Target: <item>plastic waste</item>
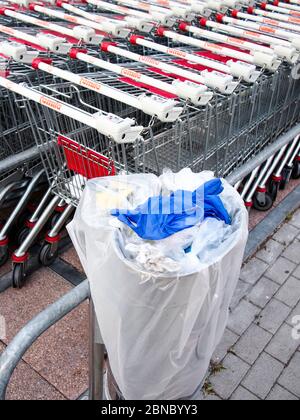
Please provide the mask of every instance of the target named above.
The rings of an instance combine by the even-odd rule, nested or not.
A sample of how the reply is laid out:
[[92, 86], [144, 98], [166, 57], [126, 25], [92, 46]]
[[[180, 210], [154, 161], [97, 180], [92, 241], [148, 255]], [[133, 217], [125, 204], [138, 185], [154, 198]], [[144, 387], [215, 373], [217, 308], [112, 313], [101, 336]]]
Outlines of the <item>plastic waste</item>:
[[[119, 198], [118, 207], [133, 210], [147, 201], [149, 197], [159, 196], [162, 192], [169, 195], [182, 187], [183, 176], [171, 174], [165, 179], [139, 174], [128, 177], [128, 182], [122, 177], [115, 177], [112, 189], [110, 185], [112, 179], [96, 179], [88, 182], [75, 216], [68, 229], [90, 282], [91, 292], [102, 337], [108, 353], [111, 370], [124, 398], [130, 400], [172, 400], [188, 398], [196, 392], [206, 375], [211, 358], [224, 333], [228, 318], [229, 306], [239, 278], [244, 251], [248, 236], [248, 214], [237, 191], [226, 182], [222, 181], [224, 191], [219, 195], [231, 220], [231, 225], [214, 218], [207, 218], [201, 223], [158, 241], [145, 241], [128, 227], [111, 215], [111, 210], [115, 208], [115, 201], [110, 206], [105, 198], [110, 191]], [[195, 191], [195, 178], [202, 174], [192, 174], [190, 189], [186, 175], [184, 190]], [[118, 183], [126, 187], [121, 195], [117, 195]], [[164, 187], [168, 184], [173, 185], [171, 190]], [[179, 179], [177, 186], [173, 179]]]
[[139, 236], [145, 240], [157, 240], [164, 239], [176, 233], [194, 226], [202, 222], [205, 218], [210, 217], [222, 220], [227, 224], [231, 222], [230, 217], [219, 196], [224, 190], [221, 179], [213, 179], [198, 188], [194, 192], [178, 190], [169, 196], [161, 196], [151, 197], [143, 204], [132, 211], [128, 210], [113, 210], [111, 214], [128, 226]]

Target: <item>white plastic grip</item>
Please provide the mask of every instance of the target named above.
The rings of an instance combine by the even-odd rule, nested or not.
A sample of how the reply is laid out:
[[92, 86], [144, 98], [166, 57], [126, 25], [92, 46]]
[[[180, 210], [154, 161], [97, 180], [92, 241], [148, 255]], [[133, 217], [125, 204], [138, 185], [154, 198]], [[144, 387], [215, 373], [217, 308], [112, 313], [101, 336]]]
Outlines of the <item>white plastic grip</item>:
[[86, 43], [95, 45], [99, 45], [103, 40], [104, 36], [96, 34], [96, 32], [94, 29], [84, 26], [74, 26], [72, 29], [75, 38], [80, 39], [81, 39]]
[[191, 5], [192, 10], [193, 12], [202, 16], [208, 18], [212, 15], [212, 10], [204, 3], [198, 3], [200, 2], [196, 0], [192, 0]]
[[37, 40], [37, 44], [48, 50], [57, 54], [62, 54], [64, 55], [68, 53], [72, 47], [72, 44], [65, 42], [67, 41], [63, 38], [57, 37], [51, 34], [43, 33], [38, 33], [36, 36]]
[[276, 54], [280, 57], [284, 58], [287, 61], [292, 64], [294, 64], [298, 62], [300, 56], [299, 52], [297, 52], [296, 48], [292, 47], [288, 47], [279, 45], [273, 45], [272, 48]]
[[32, 2], [31, 0], [15, 0], [11, 1], [9, 0], [10, 3], [13, 3], [23, 7], [28, 8], [29, 6]]
[[176, 101], [153, 95], [149, 96], [149, 95], [144, 94], [139, 97], [139, 100], [142, 111], [148, 115], [155, 116], [161, 121], [164, 122], [175, 122], [179, 118], [183, 111], [183, 107], [178, 106], [178, 102]]
[[173, 15], [177, 17], [187, 21], [191, 21], [193, 20], [195, 16], [192, 12], [191, 8], [189, 7], [179, 7], [171, 6], [170, 9], [172, 11]]
[[294, 38], [290, 39], [290, 41], [295, 48], [300, 51], [300, 39], [298, 38], [296, 38], [292, 39]]
[[226, 63], [230, 67], [231, 73], [234, 77], [240, 78], [248, 83], [253, 83], [257, 81], [261, 74], [258, 70], [257, 72], [256, 66], [249, 63], [238, 61], [231, 60]]
[[276, 55], [272, 55], [261, 53], [263, 52], [253, 51], [252, 54], [255, 64], [259, 66], [267, 69], [273, 72], [277, 71], [279, 67], [281, 64], [281, 62]]
[[211, 8], [211, 9], [222, 13], [226, 13], [228, 9], [228, 7], [220, 2], [219, 1], [211, 0], [206, 0], [207, 7]]
[[123, 119], [114, 114], [104, 114], [100, 112], [93, 115], [96, 120], [96, 127], [100, 133], [108, 137], [113, 139], [116, 143], [120, 144], [131, 143], [135, 142], [141, 135], [144, 128], [141, 126], [135, 126], [135, 121], [129, 118]]
[[187, 100], [191, 101], [194, 105], [201, 106], [205, 106], [211, 100], [213, 96], [213, 92], [208, 90], [206, 86], [197, 84], [189, 81], [185, 81], [183, 82], [179, 80], [174, 80], [171, 86], [175, 87], [178, 96]]
[[126, 38], [129, 36], [130, 32], [131, 31], [122, 24], [117, 24], [113, 22], [109, 21], [104, 21], [100, 23], [102, 27], [104, 32], [106, 32], [118, 38]]
[[0, 43], [0, 53], [8, 57], [9, 57], [18, 62], [21, 62], [27, 64], [31, 64], [32, 60], [33, 60], [38, 57], [39, 52], [35, 51], [28, 51], [26, 46], [18, 43], [5, 41]]
[[155, 11], [151, 11], [151, 15], [155, 21], [162, 25], [163, 26], [172, 27], [175, 25], [176, 21], [175, 17], [174, 17], [173, 13], [163, 13]]
[[201, 72], [201, 76], [205, 79], [205, 84], [211, 88], [215, 89], [224, 94], [232, 94], [239, 84], [238, 82], [234, 82], [232, 76], [227, 74], [222, 73], [217, 71], [211, 71], [205, 70]]
[[223, 5], [228, 6], [229, 8], [238, 10], [242, 9], [243, 6], [241, 1], [237, 0], [222, 0]]
[[145, 33], [149, 33], [153, 30], [154, 26], [154, 24], [144, 19], [140, 19], [136, 17], [132, 16], [126, 16], [125, 19], [125, 21], [129, 27], [133, 28], [141, 32]]

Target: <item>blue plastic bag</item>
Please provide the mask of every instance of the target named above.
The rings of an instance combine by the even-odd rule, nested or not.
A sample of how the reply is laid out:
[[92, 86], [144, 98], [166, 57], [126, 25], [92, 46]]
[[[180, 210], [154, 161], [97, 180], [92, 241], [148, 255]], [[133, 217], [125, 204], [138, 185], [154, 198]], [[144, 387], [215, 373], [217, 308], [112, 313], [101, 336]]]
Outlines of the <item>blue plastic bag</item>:
[[111, 214], [128, 226], [140, 237], [145, 240], [159, 240], [164, 239], [176, 233], [194, 226], [202, 221], [206, 218], [211, 217], [222, 220], [227, 224], [231, 223], [230, 217], [219, 196], [222, 192], [224, 188], [220, 179], [213, 179], [203, 185], [193, 192], [180, 190], [173, 193], [169, 196], [161, 196], [151, 197], [144, 203], [132, 211], [113, 210]]

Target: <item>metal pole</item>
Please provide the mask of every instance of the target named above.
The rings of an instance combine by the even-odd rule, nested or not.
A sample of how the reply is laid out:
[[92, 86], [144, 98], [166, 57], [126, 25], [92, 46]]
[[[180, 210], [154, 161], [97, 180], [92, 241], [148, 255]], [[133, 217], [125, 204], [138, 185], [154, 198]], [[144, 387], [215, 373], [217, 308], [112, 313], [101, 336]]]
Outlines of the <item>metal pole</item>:
[[90, 329], [89, 364], [89, 400], [98, 401], [103, 400], [103, 385], [104, 363], [104, 354], [105, 348], [102, 342], [100, 331], [95, 312], [94, 304], [91, 298], [90, 301]]

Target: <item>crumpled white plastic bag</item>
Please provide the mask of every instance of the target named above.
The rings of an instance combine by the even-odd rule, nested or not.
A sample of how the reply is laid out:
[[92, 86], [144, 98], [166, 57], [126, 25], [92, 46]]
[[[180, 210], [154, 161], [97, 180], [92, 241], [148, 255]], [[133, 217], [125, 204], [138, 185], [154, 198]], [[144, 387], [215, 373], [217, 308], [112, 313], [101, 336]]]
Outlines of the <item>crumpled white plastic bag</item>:
[[[238, 193], [224, 181], [223, 201], [232, 218], [230, 234], [224, 233], [223, 241], [219, 240], [218, 246], [213, 248], [213, 235], [209, 240], [207, 249], [201, 244], [194, 243], [203, 258], [201, 268], [183, 275], [176, 273], [157, 274], [142, 269], [135, 263], [125, 258], [118, 229], [111, 225], [108, 214], [100, 216], [97, 208], [97, 194], [102, 191], [103, 178], [88, 183], [73, 221], [68, 228], [90, 282], [92, 296], [102, 336], [108, 352], [112, 372], [125, 399], [150, 400], [174, 400], [187, 397], [194, 393], [206, 374], [212, 354], [222, 337], [228, 320], [228, 309], [238, 280], [248, 233], [248, 214]], [[147, 187], [147, 175], [132, 175], [138, 185], [140, 176], [145, 195], [154, 195], [161, 186], [152, 178]], [[131, 192], [131, 204], [138, 205], [144, 197], [141, 188], [136, 201], [134, 191]], [[207, 220], [202, 228], [209, 230], [212, 222]], [[191, 253], [190, 258], [196, 257]]]

